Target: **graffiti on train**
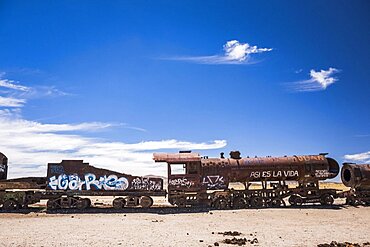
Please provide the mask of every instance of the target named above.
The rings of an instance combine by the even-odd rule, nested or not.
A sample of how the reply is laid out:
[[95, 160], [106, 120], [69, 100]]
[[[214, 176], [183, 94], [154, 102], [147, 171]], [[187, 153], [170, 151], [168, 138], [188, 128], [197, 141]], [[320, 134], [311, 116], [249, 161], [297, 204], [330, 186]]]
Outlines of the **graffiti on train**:
[[156, 181], [152, 180], [149, 178], [142, 177], [138, 177], [138, 178], [133, 179], [131, 183], [131, 188], [135, 190], [145, 190], [154, 191], [158, 191], [162, 189], [162, 185], [161, 181]]
[[174, 178], [176, 179], [171, 179], [169, 180], [169, 184], [170, 186], [179, 187], [185, 187], [189, 188], [193, 186], [194, 186], [194, 181], [189, 180], [186, 178]]
[[266, 171], [254, 171], [250, 173], [250, 177], [255, 178], [271, 178], [294, 177], [298, 177], [299, 175], [298, 171], [296, 170], [283, 170], [272, 171], [268, 170]]
[[202, 184], [206, 185], [207, 187], [207, 189], [221, 189], [227, 187], [227, 185], [223, 176], [218, 175], [215, 175], [211, 176], [207, 176], [203, 177]]
[[118, 178], [116, 175], [111, 175], [107, 176], [107, 175], [97, 178], [95, 174], [89, 173], [84, 175], [84, 177], [82, 180], [77, 174], [71, 175], [62, 174], [57, 177], [55, 176], [50, 177], [48, 185], [51, 189], [56, 190], [90, 190], [94, 188], [100, 190], [126, 190], [129, 185], [127, 178], [123, 177]]

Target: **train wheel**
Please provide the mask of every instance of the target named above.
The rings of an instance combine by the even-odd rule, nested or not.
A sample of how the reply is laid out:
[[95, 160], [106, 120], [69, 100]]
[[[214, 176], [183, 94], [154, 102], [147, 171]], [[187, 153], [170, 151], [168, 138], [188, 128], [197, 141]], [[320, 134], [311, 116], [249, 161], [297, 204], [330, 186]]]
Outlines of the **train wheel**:
[[91, 200], [89, 198], [85, 198], [82, 200], [85, 200], [86, 206], [87, 204], [86, 208], [92, 207], [91, 206]]
[[225, 198], [218, 198], [214, 203], [214, 208], [222, 210], [229, 208], [229, 204]]
[[247, 208], [248, 204], [246, 199], [242, 197], [236, 197], [233, 202], [233, 208], [238, 209], [240, 209]]
[[81, 198], [77, 201], [76, 206], [76, 208], [80, 210], [82, 210], [86, 209], [90, 206], [91, 202], [89, 199], [85, 198]]
[[264, 201], [262, 197], [259, 197], [255, 196], [257, 197], [252, 197], [250, 200], [250, 204], [252, 208], [262, 208], [264, 205]]
[[7, 200], [3, 203], [3, 209], [7, 211], [11, 211], [19, 209], [20, 206], [19, 205], [15, 200], [11, 199]]
[[303, 199], [300, 197], [296, 197], [295, 200], [295, 205], [298, 206], [302, 206], [303, 204]]
[[126, 200], [123, 198], [115, 198], [113, 201], [113, 208], [117, 209], [121, 209], [124, 208], [125, 204], [126, 204]]
[[47, 201], [47, 209], [52, 210], [57, 208], [57, 205], [55, 201], [56, 200], [50, 199]]
[[291, 195], [293, 196], [290, 196], [288, 202], [289, 200], [289, 203], [293, 206], [301, 206], [303, 203], [303, 199], [300, 197], [295, 195]]
[[334, 203], [334, 199], [332, 195], [328, 194], [326, 194], [322, 196], [321, 195], [320, 202], [323, 205], [332, 205]]
[[150, 208], [153, 204], [153, 199], [151, 197], [147, 196], [142, 196], [140, 199], [140, 203], [141, 207], [146, 208]]
[[280, 207], [284, 205], [283, 200], [279, 198], [275, 198], [271, 200], [271, 207], [276, 207], [274, 208], [279, 207]]
[[176, 202], [176, 204], [179, 208], [183, 208], [186, 207], [186, 199], [183, 197], [179, 198]]

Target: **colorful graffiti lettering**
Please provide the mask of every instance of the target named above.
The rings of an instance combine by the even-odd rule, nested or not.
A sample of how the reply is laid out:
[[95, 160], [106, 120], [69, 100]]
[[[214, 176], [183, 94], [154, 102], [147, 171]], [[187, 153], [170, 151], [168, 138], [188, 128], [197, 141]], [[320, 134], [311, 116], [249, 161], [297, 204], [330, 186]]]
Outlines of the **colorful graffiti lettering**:
[[174, 186], [185, 187], [189, 188], [193, 186], [195, 182], [187, 180], [187, 178], [178, 178], [176, 179], [170, 179], [169, 181], [169, 185]]
[[143, 190], [158, 191], [162, 189], [162, 185], [161, 182], [154, 181], [149, 178], [139, 177], [141, 178], [136, 178], [132, 180], [131, 184], [131, 188], [137, 190]]
[[55, 176], [49, 178], [49, 187], [54, 190], [90, 190], [93, 188], [100, 190], [126, 190], [129, 184], [127, 178], [123, 177], [118, 178], [116, 175], [102, 176], [98, 179], [96, 178], [95, 174], [90, 173], [84, 175], [84, 180], [82, 180], [77, 174], [71, 175], [62, 174], [57, 177]]
[[202, 183], [206, 185], [207, 187], [207, 189], [221, 189], [226, 187], [227, 186], [226, 184], [223, 176], [215, 175], [213, 176], [209, 176], [203, 177], [203, 179]]

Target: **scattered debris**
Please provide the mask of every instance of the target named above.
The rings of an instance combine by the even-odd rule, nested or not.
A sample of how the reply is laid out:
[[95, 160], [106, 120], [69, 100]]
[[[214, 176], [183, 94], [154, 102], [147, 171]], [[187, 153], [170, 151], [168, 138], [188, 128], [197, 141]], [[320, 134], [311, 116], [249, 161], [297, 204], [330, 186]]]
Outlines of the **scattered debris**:
[[357, 243], [343, 242], [342, 243], [340, 242], [333, 241], [330, 243], [318, 244], [317, 247], [370, 247], [370, 242], [368, 242], [361, 244]]
[[203, 240], [199, 240], [199, 242], [203, 242]]
[[235, 231], [226, 231], [224, 232], [219, 232], [217, 233], [225, 236], [239, 236], [243, 233]]
[[219, 244], [220, 243], [216, 242], [215, 241], [214, 246], [219, 246]]
[[255, 238], [249, 243], [253, 244], [258, 243], [258, 239], [256, 238]]
[[242, 246], [242, 245], [246, 245], [247, 241], [248, 242], [250, 241], [245, 238], [235, 238], [235, 237], [231, 239], [225, 239], [224, 238], [223, 243], [228, 244], [232, 244]]
[[226, 244], [230, 244], [242, 246], [242, 245], [246, 245], [247, 243], [254, 244], [258, 243], [258, 239], [256, 238], [255, 238], [251, 240], [244, 238], [235, 238], [235, 237], [231, 239], [224, 239], [222, 242]]

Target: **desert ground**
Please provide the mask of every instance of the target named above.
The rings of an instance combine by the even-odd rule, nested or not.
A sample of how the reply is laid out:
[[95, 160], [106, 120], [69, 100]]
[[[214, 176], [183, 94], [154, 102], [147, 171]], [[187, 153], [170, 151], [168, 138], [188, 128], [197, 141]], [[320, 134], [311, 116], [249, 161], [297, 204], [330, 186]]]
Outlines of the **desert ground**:
[[[323, 243], [329, 243], [333, 241], [358, 243], [362, 244], [370, 241], [370, 207], [353, 207], [336, 205], [332, 208], [327, 208], [308, 206], [301, 208], [258, 209], [227, 210], [223, 211], [202, 209], [203, 210], [181, 210], [169, 207], [162, 200], [162, 207], [153, 208], [148, 211], [136, 210], [130, 210], [117, 213], [104, 209], [79, 213], [75, 211], [50, 213], [38, 210], [24, 213], [0, 213], [0, 246], [160, 246], [237, 246], [225, 243], [225, 239], [230, 239], [234, 237], [221, 234], [229, 231], [242, 233], [235, 238], [246, 238], [246, 246], [316, 246]], [[95, 203], [105, 206], [107, 202], [101, 199], [95, 199]]]

